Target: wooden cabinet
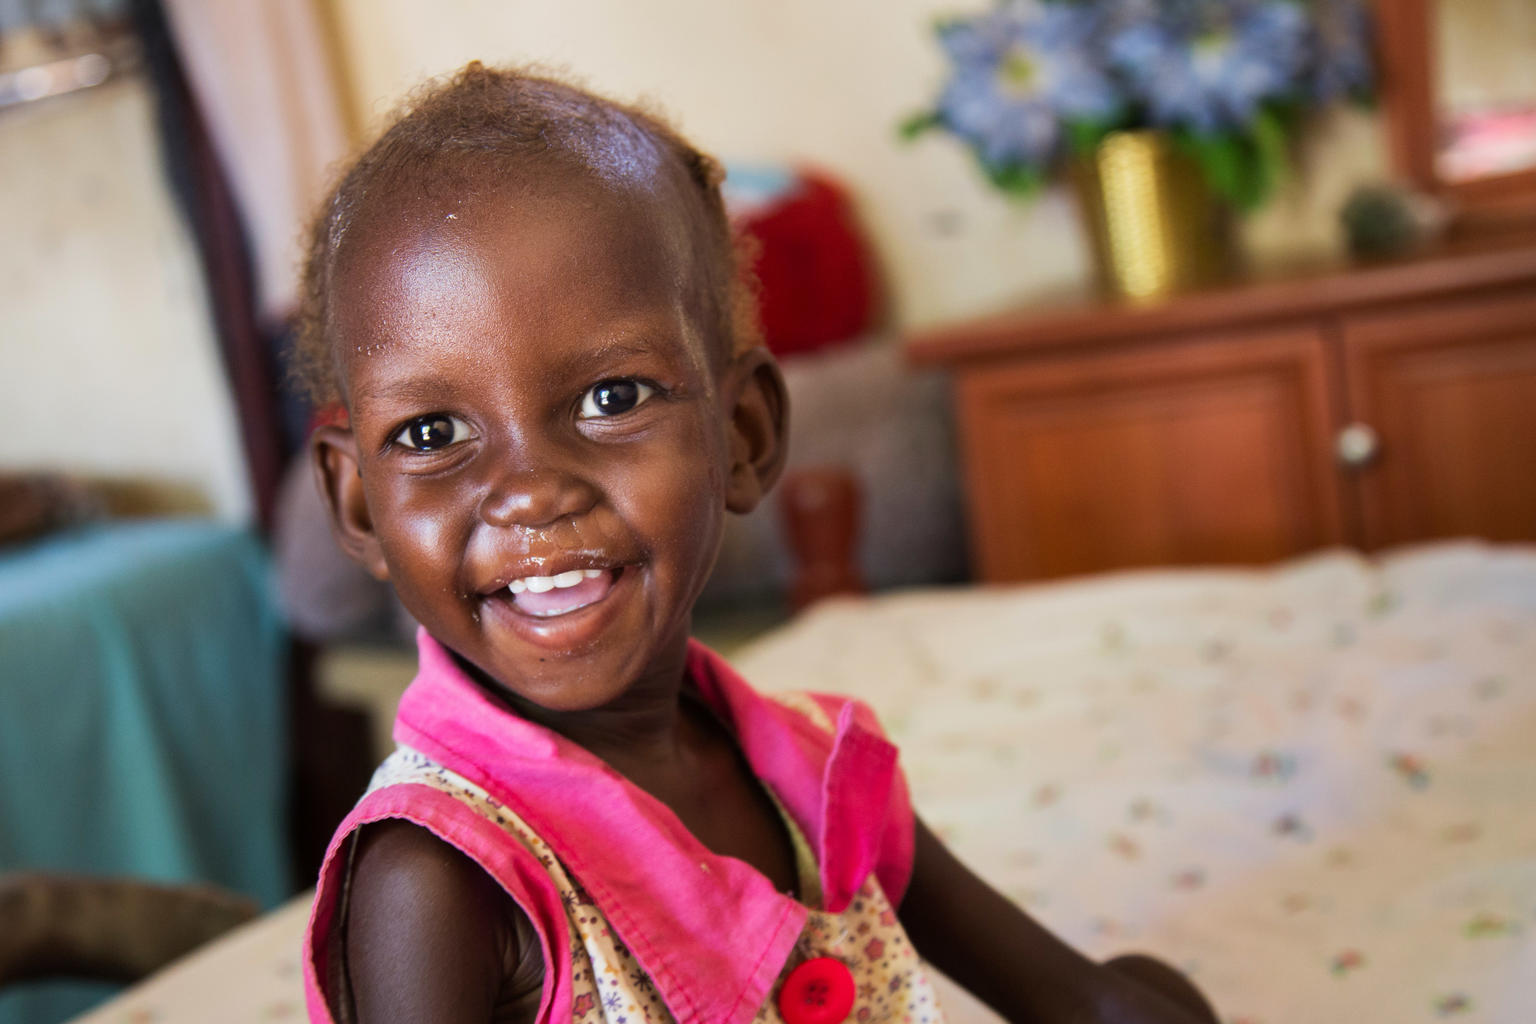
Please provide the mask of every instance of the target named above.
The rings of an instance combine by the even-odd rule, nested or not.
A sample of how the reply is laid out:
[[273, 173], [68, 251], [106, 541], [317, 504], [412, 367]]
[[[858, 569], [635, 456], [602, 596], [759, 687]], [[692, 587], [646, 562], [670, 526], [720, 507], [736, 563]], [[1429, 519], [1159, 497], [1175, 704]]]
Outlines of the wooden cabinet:
[[1351, 316], [1344, 320], [1343, 341], [1351, 416], [1375, 429], [1381, 439], [1379, 457], [1353, 478], [1361, 512], [1360, 542], [1371, 548], [1435, 537], [1471, 535], [1506, 541], [1536, 539], [1536, 286], [1528, 285], [1513, 291], [1413, 306], [1404, 310]]
[[1220, 335], [1116, 352], [1095, 352], [1002, 366], [989, 373], [961, 375], [956, 391], [974, 541], [990, 579], [1054, 576], [1113, 566], [1182, 562], [1260, 562], [1341, 539], [1337, 481], [1325, 462], [1334, 424], [1324, 341], [1319, 332], [1298, 329], [1243, 336]]
[[989, 581], [1052, 577], [1133, 566], [1260, 563], [1339, 543], [1367, 548], [1437, 537], [1471, 535], [1501, 540], [1536, 539], [1536, 238], [1487, 247], [1455, 247], [1396, 264], [1325, 270], [1258, 280], [1144, 307], [1086, 300], [954, 326], [910, 341], [914, 360], [952, 366], [975, 575]]

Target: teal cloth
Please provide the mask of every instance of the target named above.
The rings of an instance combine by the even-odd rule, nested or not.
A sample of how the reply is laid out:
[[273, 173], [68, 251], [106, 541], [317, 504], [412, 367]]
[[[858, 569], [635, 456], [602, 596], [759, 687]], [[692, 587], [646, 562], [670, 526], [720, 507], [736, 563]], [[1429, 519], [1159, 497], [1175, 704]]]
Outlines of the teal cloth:
[[[166, 881], [209, 881], [249, 894], [268, 907], [290, 894], [284, 798], [287, 775], [285, 641], [266, 552], [249, 530], [192, 520], [99, 524], [0, 551], [0, 870], [30, 868], [98, 874], [125, 874]], [[61, 1013], [8, 997], [0, 1001], [0, 1022], [59, 1020]]]

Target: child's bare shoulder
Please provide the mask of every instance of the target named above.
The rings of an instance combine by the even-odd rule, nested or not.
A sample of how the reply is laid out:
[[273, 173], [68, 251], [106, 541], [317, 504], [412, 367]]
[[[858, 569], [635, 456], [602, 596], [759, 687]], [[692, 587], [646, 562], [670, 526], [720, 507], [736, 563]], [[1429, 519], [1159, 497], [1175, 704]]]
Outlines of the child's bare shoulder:
[[539, 940], [527, 916], [495, 880], [466, 855], [423, 828], [404, 820], [386, 820], [363, 827], [357, 839], [344, 932], [346, 970], [358, 1021], [534, 1021], [542, 991], [544, 965]]

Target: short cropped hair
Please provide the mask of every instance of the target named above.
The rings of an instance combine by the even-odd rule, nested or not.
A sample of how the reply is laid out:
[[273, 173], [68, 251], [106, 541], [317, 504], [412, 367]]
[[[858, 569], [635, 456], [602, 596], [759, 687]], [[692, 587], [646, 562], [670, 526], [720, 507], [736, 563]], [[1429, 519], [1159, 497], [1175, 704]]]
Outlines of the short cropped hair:
[[340, 398], [339, 365], [328, 325], [331, 278], [350, 226], [369, 205], [369, 196], [397, 195], [400, 188], [428, 189], [466, 171], [577, 170], [600, 180], [646, 184], [671, 172], [680, 185], [693, 236], [693, 282], [716, 365], [760, 339], [753, 288], [744, 267], [749, 262], [733, 235], [721, 195], [722, 168], [717, 161], [693, 147], [657, 115], [598, 96], [548, 75], [515, 68], [488, 68], [476, 60], [445, 80], [428, 83], [397, 111], [388, 129], [347, 169], [314, 218], [309, 233], [292, 366], [293, 374], [317, 404]]

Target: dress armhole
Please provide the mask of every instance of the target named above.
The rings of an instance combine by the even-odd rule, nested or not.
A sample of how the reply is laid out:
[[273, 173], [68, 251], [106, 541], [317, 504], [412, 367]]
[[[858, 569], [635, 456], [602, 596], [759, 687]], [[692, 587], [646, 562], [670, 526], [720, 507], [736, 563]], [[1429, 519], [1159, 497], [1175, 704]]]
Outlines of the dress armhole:
[[337, 925], [344, 920], [357, 834], [364, 825], [388, 819], [403, 819], [419, 826], [470, 858], [497, 882], [523, 912], [537, 936], [545, 967], [538, 1020], [552, 1024], [569, 1024], [572, 999], [570, 989], [571, 961], [569, 932], [562, 900], [540, 859], [501, 828], [449, 794], [424, 784], [400, 783], [367, 794], [337, 830], [323, 864], [304, 944], [303, 963], [306, 1004], [310, 1019], [318, 1024], [349, 1024], [350, 996], [337, 949], [343, 937]]
[[336, 1024], [355, 1024], [355, 1004], [345, 960], [346, 936], [356, 855], [361, 830], [361, 826], [348, 834], [345, 840], [345, 859], [331, 925], [328, 931], [325, 953], [326, 973], [324, 991], [328, 1007]]

